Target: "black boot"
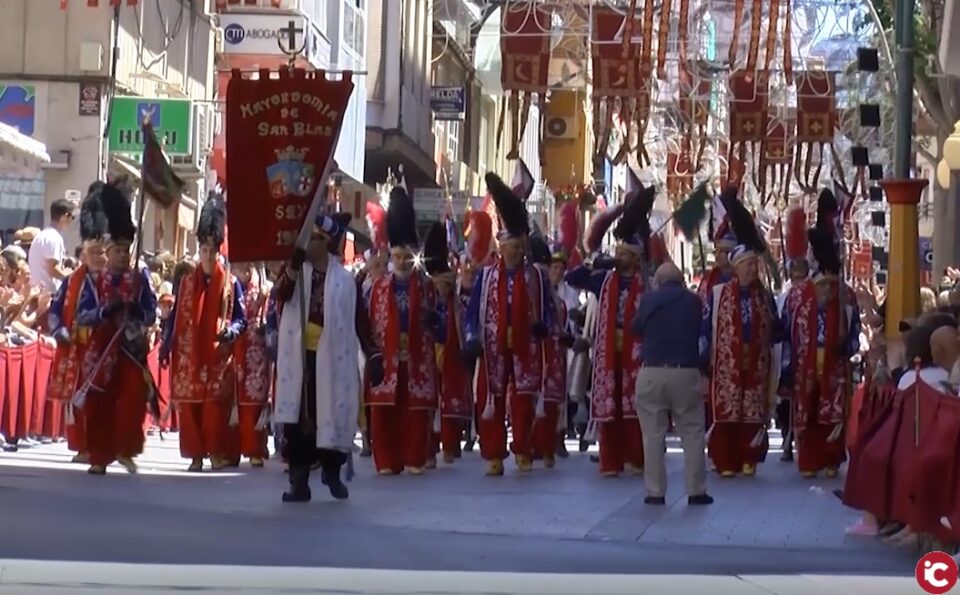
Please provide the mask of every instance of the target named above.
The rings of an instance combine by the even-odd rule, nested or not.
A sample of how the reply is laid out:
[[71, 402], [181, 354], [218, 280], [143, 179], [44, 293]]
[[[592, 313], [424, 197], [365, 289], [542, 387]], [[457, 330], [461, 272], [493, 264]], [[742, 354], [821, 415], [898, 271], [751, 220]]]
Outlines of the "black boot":
[[565, 440], [565, 434], [559, 434], [558, 437], [556, 451], [556, 455], [558, 458], [565, 459], [569, 457], [569, 453], [566, 447]]
[[331, 496], [339, 500], [346, 500], [349, 496], [349, 490], [342, 480], [339, 466], [323, 467], [322, 478], [323, 482], [329, 489]]
[[786, 440], [783, 444], [783, 451], [780, 460], [784, 462], [791, 462], [794, 460], [793, 447], [793, 443], [792, 439], [790, 440]]
[[300, 502], [309, 502], [311, 499], [311, 492], [309, 486], [310, 467], [303, 465], [295, 465], [291, 464], [289, 473], [290, 489], [282, 495], [282, 501], [287, 503]]

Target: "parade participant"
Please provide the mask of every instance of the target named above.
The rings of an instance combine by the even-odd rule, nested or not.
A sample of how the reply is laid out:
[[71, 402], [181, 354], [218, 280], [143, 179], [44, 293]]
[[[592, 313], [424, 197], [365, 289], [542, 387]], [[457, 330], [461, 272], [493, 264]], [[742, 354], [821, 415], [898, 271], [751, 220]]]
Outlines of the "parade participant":
[[[571, 285], [590, 291], [598, 300], [597, 317], [594, 334], [591, 341], [594, 352], [590, 419], [598, 426], [600, 445], [600, 474], [605, 477], [618, 477], [624, 470], [635, 475], [643, 474], [644, 458], [642, 433], [635, 406], [634, 389], [641, 364], [641, 339], [631, 332], [630, 326], [644, 293], [644, 282], [641, 275], [645, 246], [651, 232], [648, 217], [655, 198], [655, 188], [649, 187], [630, 197], [614, 231], [617, 241], [614, 270], [592, 271], [580, 266], [567, 274], [566, 279]], [[590, 235], [598, 234], [597, 230], [591, 230]]]
[[236, 376], [236, 404], [239, 439], [239, 454], [248, 458], [253, 467], [262, 467], [267, 456], [267, 430], [270, 407], [269, 398], [271, 378], [270, 369], [270, 359], [267, 352], [265, 325], [269, 290], [267, 284], [261, 280], [260, 273], [254, 264], [248, 264], [241, 268], [237, 277], [243, 293], [243, 312], [247, 327], [236, 340], [234, 353]]
[[479, 358], [480, 367], [476, 393], [477, 422], [482, 456], [487, 463], [486, 475], [498, 476], [504, 473], [503, 461], [507, 456], [506, 414], [509, 408], [513, 435], [512, 449], [518, 470], [524, 472], [532, 470], [533, 448], [533, 433], [537, 400], [542, 390], [542, 342], [547, 336], [553, 313], [546, 280], [536, 268], [525, 261], [530, 226], [525, 205], [494, 173], [487, 173], [486, 183], [502, 223], [498, 235], [499, 259], [481, 270], [473, 287], [466, 320], [467, 353], [470, 358]]
[[[809, 276], [808, 247], [806, 215], [802, 207], [794, 207], [788, 212], [785, 244], [786, 266], [789, 280], [777, 298], [777, 314], [783, 320], [787, 312], [787, 303], [793, 287], [804, 284]], [[792, 462], [794, 435], [792, 430], [790, 390], [778, 391], [778, 401], [776, 409], [776, 423], [782, 434], [783, 442], [781, 461]], [[781, 347], [785, 342], [774, 349], [781, 353], [774, 353], [774, 365], [783, 360], [784, 354]]]
[[161, 367], [171, 367], [171, 399], [177, 407], [180, 429], [179, 436], [181, 457], [192, 460], [187, 471], [202, 472], [204, 458], [210, 458], [213, 469], [221, 469], [239, 464], [239, 454], [230, 453], [230, 419], [236, 397], [234, 354], [233, 343], [246, 329], [242, 287], [221, 261], [220, 251], [225, 231], [225, 205], [219, 196], [211, 192], [203, 206], [197, 230], [197, 237], [200, 244], [200, 267], [180, 280], [175, 304], [161, 348], [160, 359]]
[[701, 348], [701, 358], [710, 377], [709, 397], [712, 410], [712, 421], [708, 436], [708, 453], [722, 477], [734, 477], [739, 471], [748, 477], [755, 474], [757, 464], [765, 458], [768, 447], [767, 425], [770, 411], [772, 348], [780, 339], [780, 329], [773, 296], [763, 285], [759, 277], [759, 256], [766, 248], [750, 214], [737, 199], [735, 187], [730, 187], [721, 197], [739, 244], [730, 254], [735, 276], [732, 280], [715, 286], [703, 309]]
[[382, 347], [384, 371], [383, 382], [370, 388], [369, 397], [371, 412], [371, 439], [375, 467], [380, 475], [392, 475], [406, 471], [413, 475], [422, 475], [427, 462], [427, 448], [433, 410], [437, 407], [435, 336], [438, 315], [435, 308], [436, 291], [432, 281], [416, 266], [415, 257], [419, 242], [416, 226], [416, 215], [412, 200], [401, 186], [391, 191], [387, 215], [387, 231], [392, 269], [373, 284], [370, 299], [371, 322], [376, 343]]
[[701, 281], [697, 291], [702, 303], [706, 303], [715, 286], [730, 281], [734, 275], [734, 271], [729, 259], [730, 253], [736, 246], [738, 242], [736, 236], [731, 228], [728, 218], [724, 217], [712, 233], [715, 260], [714, 264]]
[[835, 477], [845, 457], [844, 423], [848, 397], [852, 391], [850, 358], [859, 351], [860, 319], [855, 293], [843, 283], [840, 274], [841, 264], [833, 220], [838, 205], [832, 193], [825, 189], [819, 197], [817, 226], [809, 231], [809, 240], [818, 270], [813, 279], [796, 282], [786, 301], [783, 324], [789, 340], [784, 341], [781, 385], [790, 393], [792, 430], [798, 445], [798, 466], [802, 477], [813, 478], [822, 470], [828, 478]]
[[155, 322], [158, 302], [150, 287], [149, 274], [145, 268], [132, 269], [130, 249], [138, 232], [131, 218], [130, 191], [123, 182], [104, 184], [100, 190], [100, 198], [108, 223], [108, 234], [105, 238], [107, 264], [96, 277], [98, 303], [90, 309], [77, 310], [77, 324], [91, 328], [90, 342], [80, 372], [85, 381], [74, 397], [73, 404], [83, 409], [82, 415], [86, 423], [86, 441], [91, 465], [88, 472], [97, 475], [105, 475], [107, 466], [116, 460], [132, 474], [137, 470], [134, 458], [142, 452], [145, 438], [143, 428], [149, 398], [155, 389], [146, 366], [146, 332]]
[[442, 447], [444, 463], [453, 463], [461, 454], [461, 441], [464, 427], [469, 424], [472, 417], [472, 379], [463, 362], [461, 345], [463, 313], [469, 300], [457, 291], [457, 273], [450, 268], [446, 231], [442, 223], [436, 221], [431, 227], [424, 242], [424, 263], [436, 289], [436, 309], [438, 316], [436, 344], [439, 397], [439, 427], [434, 423], [431, 447], [428, 452], [428, 463]]
[[558, 245], [553, 251], [541, 238], [535, 237], [530, 239], [530, 253], [535, 264], [545, 269], [544, 273], [550, 282], [550, 291], [544, 297], [552, 300], [555, 314], [550, 335], [543, 341], [543, 411], [538, 411], [534, 431], [534, 437], [536, 454], [542, 458], [546, 468], [554, 468], [561, 446], [565, 448], [566, 424], [562, 414], [567, 398], [567, 353], [573, 342], [573, 338], [566, 328], [567, 318], [566, 306], [557, 293], [557, 287], [562, 281], [566, 266], [566, 256]]
[[322, 480], [336, 499], [347, 499], [349, 492], [341, 477], [341, 469], [353, 452], [360, 405], [360, 350], [368, 360], [366, 366], [374, 385], [382, 380], [382, 361], [372, 337], [368, 315], [356, 280], [341, 263], [340, 248], [350, 216], [338, 213], [333, 215], [321, 214], [309, 223], [311, 231], [306, 249], [296, 249], [289, 265], [283, 268], [274, 287], [279, 310], [276, 386], [274, 420], [282, 425], [283, 443], [282, 454], [289, 462], [289, 489], [282, 496], [283, 502], [308, 502], [312, 496], [309, 483], [310, 469], [318, 462], [322, 470]]
[[[362, 281], [361, 285], [364, 302], [369, 311], [371, 290], [375, 281], [384, 275], [387, 271], [388, 265], [386, 222], [386, 210], [379, 204], [368, 200], [366, 204], [366, 221], [372, 244], [371, 248], [364, 252], [364, 266], [361, 273]], [[371, 417], [369, 402], [370, 384], [364, 373], [364, 423], [362, 429], [362, 442], [361, 457], [368, 457], [372, 455], [370, 436], [369, 421]]]
[[63, 283], [52, 301], [48, 316], [52, 335], [57, 344], [53, 362], [47, 397], [57, 406], [66, 409], [66, 436], [68, 449], [77, 453], [71, 462], [89, 464], [89, 456], [86, 446], [86, 422], [82, 410], [74, 407], [71, 401], [82, 380], [81, 369], [91, 338], [90, 326], [82, 326], [77, 313], [86, 312], [95, 313], [98, 306], [98, 296], [96, 279], [106, 265], [104, 241], [108, 234], [108, 223], [100, 198], [103, 186], [99, 181], [91, 186], [80, 210], [81, 265]]

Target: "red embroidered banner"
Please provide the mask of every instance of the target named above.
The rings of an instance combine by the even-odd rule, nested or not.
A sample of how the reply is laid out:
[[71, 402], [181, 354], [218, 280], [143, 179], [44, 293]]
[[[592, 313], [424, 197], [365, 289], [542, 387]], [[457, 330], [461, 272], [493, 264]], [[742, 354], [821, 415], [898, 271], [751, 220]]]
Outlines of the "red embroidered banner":
[[691, 160], [689, 139], [685, 136], [681, 139], [681, 146], [679, 151], [668, 151], [667, 156], [667, 163], [666, 184], [668, 196], [672, 198], [679, 198], [692, 190], [693, 176], [693, 169]]
[[763, 142], [763, 161], [769, 165], [784, 165], [792, 162], [795, 130], [793, 122], [775, 121], [769, 119], [767, 126], [766, 138]]
[[731, 143], [750, 142], [758, 142], [764, 140], [766, 133], [766, 127], [768, 112], [768, 73], [763, 71], [752, 72], [740, 70], [731, 74], [730, 83], [732, 98], [730, 102], [731, 125], [730, 134]]
[[610, 97], [637, 97], [648, 91], [649, 73], [642, 77], [639, 69], [640, 53], [640, 44], [632, 42], [624, 44], [623, 36], [631, 34], [627, 30], [627, 17], [611, 9], [597, 7], [593, 11], [593, 33], [592, 54], [593, 76], [593, 95], [595, 99]]
[[547, 90], [550, 50], [551, 12], [531, 1], [527, 3], [510, 2], [502, 7], [501, 53], [502, 57], [501, 83], [504, 90], [543, 93]]
[[227, 91], [226, 106], [228, 201], [227, 220], [231, 235], [242, 240], [230, 244], [230, 257], [235, 262], [284, 260], [288, 258], [311, 204], [312, 199], [332, 157], [349, 98], [353, 90], [352, 73], [345, 71], [341, 80], [328, 80], [324, 71], [307, 72], [298, 69], [289, 74], [284, 68], [276, 79], [268, 70], [261, 71], [258, 80], [243, 78], [239, 70], [235, 70]]
[[833, 138], [834, 130], [837, 125], [837, 118], [835, 88], [835, 73], [822, 71], [802, 71], [797, 73], [796, 80], [797, 89], [798, 139], [800, 143], [829, 143]]
[[853, 244], [851, 248], [852, 276], [856, 279], [863, 281], [868, 281], [873, 273], [873, 266], [872, 245], [870, 241], [866, 240], [860, 240], [859, 244]]
[[695, 83], [692, 74], [682, 67], [679, 71], [679, 109], [685, 120], [695, 126], [706, 126], [708, 121], [712, 83], [711, 79], [699, 78]]

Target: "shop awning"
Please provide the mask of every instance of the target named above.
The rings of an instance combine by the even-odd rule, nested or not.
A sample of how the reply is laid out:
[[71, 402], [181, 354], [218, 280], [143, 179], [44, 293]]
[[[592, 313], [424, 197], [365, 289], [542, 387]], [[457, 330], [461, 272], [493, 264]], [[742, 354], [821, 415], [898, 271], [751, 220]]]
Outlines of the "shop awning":
[[44, 144], [32, 138], [21, 133], [16, 129], [0, 122], [0, 169], [10, 169], [25, 172], [34, 173], [40, 169], [42, 165], [51, 161]]

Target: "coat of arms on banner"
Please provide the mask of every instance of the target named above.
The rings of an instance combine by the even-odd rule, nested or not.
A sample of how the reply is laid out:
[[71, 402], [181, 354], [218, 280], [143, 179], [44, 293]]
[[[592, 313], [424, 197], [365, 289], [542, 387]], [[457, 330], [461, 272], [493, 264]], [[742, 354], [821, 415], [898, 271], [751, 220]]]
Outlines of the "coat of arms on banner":
[[275, 151], [278, 161], [266, 168], [271, 197], [279, 199], [287, 196], [306, 197], [310, 196], [315, 176], [315, 170], [314, 165], [304, 161], [310, 148], [296, 148], [291, 145], [284, 149]]

